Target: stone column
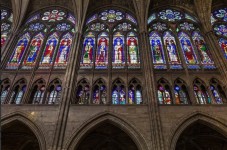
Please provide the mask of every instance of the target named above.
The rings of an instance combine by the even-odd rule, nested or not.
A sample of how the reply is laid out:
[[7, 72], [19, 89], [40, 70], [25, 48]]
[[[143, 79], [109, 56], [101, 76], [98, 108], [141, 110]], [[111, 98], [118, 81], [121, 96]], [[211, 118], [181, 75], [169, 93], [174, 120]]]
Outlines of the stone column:
[[143, 74], [145, 82], [144, 87], [146, 87], [146, 91], [147, 99], [148, 108], [150, 121], [151, 141], [151, 149], [158, 150], [164, 150], [164, 145], [163, 136], [161, 130], [161, 124], [159, 112], [159, 108], [156, 93], [157, 92], [155, 84], [156, 83], [152, 62], [151, 56], [150, 45], [148, 41], [147, 25], [147, 21], [150, 1], [149, 0], [143, 1], [133, 0], [137, 16], [137, 18], [139, 25], [139, 32], [140, 30], [139, 37], [140, 43], [142, 43], [141, 52], [141, 60], [143, 60], [142, 66], [143, 70]]
[[75, 89], [78, 72], [79, 67], [80, 63], [79, 61], [80, 59], [80, 55], [82, 43], [82, 31], [86, 13], [89, 2], [89, 0], [73, 0], [73, 4], [75, 9], [74, 12], [77, 17], [76, 29], [76, 33], [74, 37], [74, 41], [72, 47], [68, 65], [66, 71], [65, 77], [65, 81], [63, 87], [64, 87], [62, 95], [60, 104], [59, 105], [59, 111], [56, 128], [52, 147], [53, 150], [60, 150], [63, 148], [63, 144], [68, 115], [69, 110], [70, 106], [70, 102], [73, 98], [73, 93]]

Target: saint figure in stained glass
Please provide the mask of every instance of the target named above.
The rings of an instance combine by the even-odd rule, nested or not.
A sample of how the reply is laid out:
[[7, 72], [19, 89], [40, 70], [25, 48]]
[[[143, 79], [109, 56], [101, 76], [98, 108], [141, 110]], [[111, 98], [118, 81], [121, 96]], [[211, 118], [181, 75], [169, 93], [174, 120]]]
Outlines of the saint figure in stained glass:
[[224, 56], [227, 60], [227, 40], [223, 38], [222, 37], [219, 41], [219, 44], [224, 54]]
[[41, 63], [44, 64], [49, 64], [53, 62], [53, 55], [55, 50], [58, 43], [58, 39], [56, 38], [58, 38], [56, 34], [52, 34], [54, 35], [51, 35], [48, 39], [46, 43], [46, 45], [42, 58]]
[[212, 61], [210, 55], [208, 51], [208, 49], [204, 40], [203, 37], [201, 37], [198, 33], [194, 33], [196, 34], [193, 34], [193, 39], [197, 49], [199, 52], [201, 59], [202, 64], [210, 64], [214, 62]]
[[62, 64], [66, 64], [68, 60], [69, 53], [72, 42], [72, 36], [69, 34], [65, 34], [67, 35], [64, 35], [60, 42], [60, 45], [57, 55], [55, 62], [55, 65]]
[[137, 43], [138, 43], [136, 38], [134, 37], [129, 37], [127, 41], [129, 42], [127, 42], [129, 54], [128, 62], [134, 64], [134, 63], [138, 63], [138, 47]]
[[151, 47], [153, 58], [153, 63], [158, 64], [166, 63], [165, 62], [164, 55], [162, 46], [161, 37], [157, 34], [154, 32], [153, 31], [150, 35], [150, 41]]
[[124, 39], [123, 34], [122, 36], [119, 32], [117, 33], [116, 33], [113, 39], [113, 51], [112, 62], [113, 68], [123, 68], [125, 65], [125, 58], [124, 54], [125, 56], [124, 49]]
[[43, 40], [43, 36], [41, 33], [39, 34], [32, 39], [29, 50], [29, 54], [28, 55], [26, 60], [25, 58], [24, 64], [34, 64], [38, 55], [38, 54], [40, 50], [40, 48], [42, 44]]
[[91, 37], [86, 37], [84, 41], [84, 44], [82, 56], [82, 61], [81, 63], [86, 67], [90, 68], [92, 67], [93, 55], [94, 50], [95, 38]]
[[167, 52], [170, 65], [171, 64], [179, 64], [180, 62], [178, 55], [176, 44], [175, 39], [171, 33], [167, 31], [167, 32], [164, 33], [164, 37], [163, 37], [165, 44], [165, 45]]
[[181, 48], [182, 48], [187, 65], [188, 64], [196, 64], [197, 62], [197, 61], [194, 51], [194, 47], [193, 49], [192, 44], [190, 38], [185, 33], [181, 32], [179, 37], [180, 39]]
[[109, 41], [107, 37], [100, 37], [98, 40], [98, 47], [96, 57], [96, 68], [106, 68], [107, 66], [108, 60], [107, 55], [108, 57], [108, 43]]

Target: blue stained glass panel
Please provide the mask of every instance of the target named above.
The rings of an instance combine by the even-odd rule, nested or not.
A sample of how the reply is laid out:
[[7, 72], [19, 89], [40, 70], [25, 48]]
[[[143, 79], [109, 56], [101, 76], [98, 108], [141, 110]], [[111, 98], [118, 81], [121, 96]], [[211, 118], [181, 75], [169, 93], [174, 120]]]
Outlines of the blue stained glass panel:
[[114, 35], [113, 40], [113, 49], [112, 60], [112, 64], [113, 68], [124, 68], [125, 64], [125, 60], [124, 47], [124, 39], [123, 35], [122, 35], [119, 33], [118, 33]]
[[127, 14], [126, 15], [126, 19], [137, 25], [137, 23], [135, 19], [135, 17], [134, 19], [131, 15]]
[[149, 36], [150, 38], [151, 51], [153, 59], [153, 64], [154, 62], [156, 70], [157, 69], [166, 69], [166, 65], [156, 65], [157, 64], [166, 64], [166, 63], [164, 55], [163, 47], [162, 43], [161, 38], [156, 32], [151, 32]]
[[37, 14], [29, 18], [26, 22], [26, 24], [30, 23], [31, 22], [39, 19], [40, 18], [40, 14]]
[[192, 34], [192, 38], [195, 45], [200, 55], [202, 65], [203, 64], [214, 64], [214, 63], [211, 58], [211, 55], [204, 39], [201, 34], [202, 33], [197, 32], [199, 31], [194, 31]]
[[178, 35], [179, 37], [180, 43], [184, 56], [186, 63], [186, 64], [191, 65], [187, 67], [190, 69], [197, 69], [198, 67], [198, 66], [194, 64], [198, 64], [198, 63], [194, 50], [192, 43], [189, 37], [186, 33], [182, 32], [181, 31]]
[[40, 33], [36, 35], [31, 41], [28, 54], [23, 63], [23, 67], [21, 68], [26, 69], [30, 69], [34, 67], [36, 60], [37, 57], [39, 53], [41, 46], [43, 42], [44, 35], [41, 33]]
[[96, 67], [96, 69], [106, 69], [108, 64], [108, 51], [109, 43], [109, 39], [107, 34], [101, 34], [98, 39], [97, 48], [96, 59], [95, 63]]
[[221, 48], [225, 58], [227, 59], [227, 40], [223, 38], [220, 38], [219, 40], [219, 44]]
[[57, 54], [55, 61], [54, 68], [60, 68], [64, 69], [66, 67], [68, 60], [71, 46], [72, 42], [72, 35], [68, 33], [64, 35], [59, 44], [60, 44]]
[[220, 19], [225, 22], [227, 22], [227, 6], [226, 8], [220, 9], [213, 12], [213, 16], [218, 19]]
[[140, 68], [140, 61], [139, 54], [138, 39], [133, 33], [131, 37], [130, 34], [129, 34], [127, 38], [127, 42], [128, 54], [128, 68]]
[[182, 66], [179, 58], [179, 54], [177, 48], [175, 39], [173, 35], [170, 31], [166, 31], [163, 36], [164, 44], [167, 52], [168, 60], [168, 61], [170, 65], [171, 69], [182, 69]]
[[135, 99], [135, 90], [133, 86], [130, 90], [129, 88], [128, 94], [129, 104], [134, 104], [136, 100]]
[[43, 29], [44, 28], [44, 24], [40, 23], [36, 23], [29, 25], [29, 26], [28, 30], [31, 31], [39, 31]]
[[50, 35], [46, 42], [46, 46], [43, 52], [42, 58], [41, 59], [39, 68], [46, 69], [50, 67], [53, 62], [53, 58], [55, 51], [57, 47], [58, 42], [59, 38], [58, 40], [58, 35], [56, 33], [52, 33], [54, 34]]
[[154, 12], [148, 19], [148, 24], [149, 24], [156, 19], [156, 14]]
[[215, 25], [214, 28], [215, 34], [221, 36], [227, 37], [227, 25], [225, 24], [218, 24], [220, 25]]
[[12, 55], [11, 56], [9, 61], [7, 65], [7, 69], [17, 69], [21, 61], [25, 51], [28, 45], [28, 43], [30, 39], [30, 35], [27, 33], [25, 33], [18, 41], [18, 42], [14, 50]]
[[180, 20], [184, 18], [184, 15], [180, 12], [175, 10], [167, 9], [165, 10], [164, 10], [160, 12], [159, 11], [158, 17], [159, 15], [160, 19], [170, 21], [175, 21]]
[[93, 59], [95, 44], [95, 39], [94, 37], [90, 37], [86, 36], [84, 40], [82, 54], [81, 62], [80, 64], [81, 68], [92, 68], [93, 64]]

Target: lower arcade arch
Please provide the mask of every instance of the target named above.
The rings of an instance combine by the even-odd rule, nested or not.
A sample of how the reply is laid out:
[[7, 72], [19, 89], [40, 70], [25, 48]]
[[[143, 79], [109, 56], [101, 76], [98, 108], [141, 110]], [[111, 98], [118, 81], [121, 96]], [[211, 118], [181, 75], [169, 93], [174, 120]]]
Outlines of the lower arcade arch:
[[22, 115], [16, 114], [8, 116], [2, 118], [1, 127], [1, 139], [2, 137], [1, 145], [2, 149], [7, 150], [46, 150], [44, 137], [42, 133], [36, 125], [31, 121], [27, 118]]
[[173, 138], [172, 138], [170, 146], [170, 150], [226, 150], [227, 148], [227, 126], [224, 124], [208, 116], [201, 114], [197, 114], [192, 116], [192, 117], [181, 124], [174, 134]]
[[66, 144], [66, 149], [71, 150], [148, 150], [148, 148], [143, 136], [136, 131], [135, 128], [131, 126], [119, 118], [111, 114], [101, 114], [88, 121], [83, 125], [82, 125], [80, 129], [76, 131], [70, 139], [68, 144]]

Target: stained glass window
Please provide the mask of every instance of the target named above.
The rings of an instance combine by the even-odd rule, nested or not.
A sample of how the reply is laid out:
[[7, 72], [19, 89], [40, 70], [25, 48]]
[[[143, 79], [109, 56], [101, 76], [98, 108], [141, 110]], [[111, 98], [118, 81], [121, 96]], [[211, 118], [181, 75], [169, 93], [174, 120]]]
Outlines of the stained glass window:
[[108, 53], [109, 41], [108, 34], [106, 33], [101, 33], [98, 38], [97, 49], [96, 53], [96, 57], [95, 64], [97, 69], [103, 69], [107, 68], [108, 62]]
[[112, 94], [112, 104], [126, 104], [126, 101], [125, 88], [122, 81], [118, 79], [113, 83]]
[[21, 60], [22, 62], [23, 55], [25, 54], [25, 50], [27, 49], [29, 41], [30, 41], [30, 37], [29, 33], [25, 33], [18, 41], [18, 42], [13, 52], [7, 65], [7, 68], [10, 69], [14, 69], [18, 68], [18, 65], [19, 67]]
[[45, 99], [44, 98], [44, 94], [46, 89], [45, 85], [45, 81], [42, 79], [38, 79], [38, 80], [34, 82], [31, 95], [30, 96], [29, 102], [27, 103], [34, 104], [43, 104]]
[[130, 32], [127, 36], [127, 45], [128, 57], [127, 61], [128, 59], [128, 68], [138, 68], [140, 67], [140, 63], [139, 50], [138, 39], [136, 35], [134, 34], [136, 33]]
[[[140, 63], [137, 33], [137, 22], [135, 18], [131, 15], [123, 11], [118, 10], [114, 9], [108, 9], [97, 13], [93, 15], [87, 20], [86, 24], [85, 33], [82, 51], [81, 55], [81, 59], [80, 68], [83, 69], [106, 69], [111, 66], [114, 69], [122, 69], [127, 67], [131, 69], [140, 68]], [[90, 50], [86, 50], [89, 46]], [[108, 35], [113, 32], [113, 35]], [[111, 54], [111, 56], [107, 55]]]
[[93, 66], [93, 60], [95, 45], [95, 38], [94, 34], [90, 32], [88, 35], [87, 34], [84, 40], [82, 54], [81, 62], [80, 64], [81, 68], [92, 68]]
[[170, 65], [171, 70], [172, 69], [182, 69], [181, 60], [180, 62], [178, 50], [177, 48], [175, 39], [172, 33], [173, 32], [167, 31], [165, 31], [163, 37], [164, 43], [166, 50], [168, 58], [168, 61]]
[[151, 32], [149, 36], [150, 38], [151, 51], [153, 58], [153, 62], [155, 65], [154, 64], [155, 69], [166, 69], [166, 65], [165, 65], [166, 63], [164, 55], [163, 47], [162, 42], [160, 35], [156, 32]]
[[170, 88], [167, 81], [165, 79], [161, 79], [158, 81], [158, 85], [157, 87], [158, 91], [157, 95], [158, 93], [158, 100], [159, 104], [172, 104], [172, 100], [171, 95]]
[[92, 103], [95, 104], [107, 104], [107, 98], [106, 87], [104, 81], [103, 82], [100, 78], [100, 80], [96, 81], [95, 85], [93, 87], [93, 96]]
[[53, 62], [53, 59], [54, 53], [56, 50], [58, 43], [59, 38], [58, 37], [57, 33], [52, 33], [54, 34], [50, 35], [46, 42], [46, 45], [44, 49], [43, 54], [41, 58], [39, 68], [49, 68]]
[[89, 103], [90, 93], [90, 88], [88, 82], [84, 79], [82, 79], [78, 84], [77, 88], [76, 97], [76, 102], [74, 103], [79, 104], [87, 104]]
[[214, 32], [219, 39], [219, 44], [223, 54], [227, 61], [227, 7], [223, 7], [225, 8], [221, 8], [213, 11], [211, 15], [211, 23], [213, 27]]
[[51, 81], [49, 88], [48, 96], [47, 100], [48, 99], [47, 103], [50, 104], [58, 104], [60, 101], [61, 94], [62, 88], [61, 83], [58, 79], [54, 79], [56, 80]]
[[31, 42], [28, 53], [25, 58], [24, 62], [23, 63], [23, 67], [21, 68], [28, 69], [33, 68], [35, 66], [36, 60], [37, 57], [40, 51], [40, 49], [43, 43], [44, 35], [41, 33], [40, 33], [35, 36], [34, 37], [31, 41]]
[[189, 101], [187, 89], [185, 85], [184, 81], [183, 81], [179, 79], [178, 78], [175, 82], [174, 90], [175, 100], [175, 104], [189, 104]]
[[124, 45], [124, 36], [119, 32], [115, 33], [115, 34], [113, 38], [113, 49], [112, 60], [112, 64], [113, 68], [124, 68], [125, 64], [125, 55], [124, 50], [125, 52]]
[[11, 95], [11, 98], [9, 103], [12, 104], [20, 104], [22, 101], [23, 96], [26, 90], [26, 81], [24, 79], [20, 79], [22, 80], [17, 81], [15, 85], [14, 86], [13, 91]]
[[212, 93], [212, 95], [214, 99], [214, 103], [217, 104], [223, 104], [223, 101], [227, 100], [226, 97], [227, 99], [225, 92], [223, 90], [222, 86], [221, 86], [219, 81], [216, 79], [211, 79], [210, 84], [210, 89]]
[[58, 49], [54, 65], [54, 68], [65, 68], [67, 65], [68, 60], [69, 56], [70, 48], [71, 50], [72, 40], [72, 35], [69, 33], [68, 33], [64, 35], [61, 40], [59, 45], [59, 49]]
[[143, 100], [142, 99], [142, 92], [141, 87], [139, 81], [138, 81], [135, 79], [133, 79], [130, 83], [128, 91], [128, 104], [142, 104]]
[[219, 40], [219, 44], [223, 53], [225, 58], [227, 59], [227, 39], [221, 38]]
[[191, 41], [189, 37], [186, 33], [182, 32], [180, 32], [179, 35], [180, 44], [183, 52], [186, 63], [186, 64], [190, 64], [188, 66], [188, 68], [193, 69], [198, 69], [199, 67], [199, 66], [195, 64], [198, 64], [197, 57], [196, 57], [194, 49]]
[[5, 44], [7, 40], [7, 38], [11, 29], [12, 23], [13, 14], [12, 13], [9, 9], [3, 8], [1, 8], [1, 21], [0, 19], [1, 25], [1, 47], [2, 49]]
[[205, 41], [200, 32], [196, 31], [195, 30], [192, 34], [192, 37], [194, 44], [195, 45], [200, 56], [202, 66], [203, 65], [205, 66], [203, 67], [209, 69], [213, 69], [215, 68], [214, 63], [211, 58], [212, 58], [209, 50]]
[[198, 79], [197, 78], [194, 82], [194, 93], [198, 104], [211, 104], [211, 98], [210, 98], [206, 89], [202, 81]]
[[164, 10], [162, 10], [162, 11], [158, 13], [159, 18], [164, 20], [173, 21], [180, 20], [185, 16], [179, 11], [168, 9]]
[[10, 80], [9, 79], [5, 79], [1, 81], [0, 84], [0, 94], [1, 104], [4, 104], [6, 100], [6, 98], [10, 89]]
[[[182, 55], [187, 65], [187, 69], [201, 69], [202, 67], [205, 69], [216, 69], [207, 45], [198, 26], [197, 19], [190, 15], [184, 12], [172, 9], [165, 9], [156, 13], [152, 13], [148, 20], [148, 31], [150, 32], [149, 37], [150, 41], [153, 60], [153, 64], [155, 69], [183, 69], [182, 60]], [[157, 41], [156, 44], [158, 46], [155, 46], [155, 41]], [[155, 40], [155, 37], [159, 39], [159, 40]], [[158, 62], [161, 65], [157, 65]], [[203, 51], [200, 49], [203, 48]], [[191, 38], [193, 35], [193, 39]], [[153, 49], [156, 48], [157, 50]]]
[[[38, 68], [39, 69], [51, 69], [54, 63], [54, 69], [65, 69], [66, 67], [72, 42], [72, 36], [75, 31], [74, 29], [75, 25], [75, 17], [70, 13], [64, 9], [59, 8], [48, 8], [38, 12], [36, 12], [26, 20], [26, 22], [21, 29], [22, 32], [21, 35], [18, 35], [18, 42], [14, 50], [14, 52], [10, 59], [6, 68], [9, 69], [16, 69], [21, 66], [23, 70], [24, 69], [32, 69], [35, 65], [39, 64]], [[40, 61], [39, 63], [35, 62]]]

